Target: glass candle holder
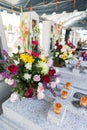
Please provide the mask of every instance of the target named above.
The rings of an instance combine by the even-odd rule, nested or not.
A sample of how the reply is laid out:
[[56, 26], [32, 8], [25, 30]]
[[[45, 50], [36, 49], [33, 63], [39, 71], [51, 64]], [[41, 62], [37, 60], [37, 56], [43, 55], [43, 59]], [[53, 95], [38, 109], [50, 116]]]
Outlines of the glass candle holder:
[[66, 86], [65, 84], [66, 88], [66, 89], [70, 89], [71, 85], [71, 82], [66, 82]]
[[61, 112], [62, 108], [62, 104], [60, 103], [55, 103], [54, 107], [54, 111], [57, 115], [58, 114]]
[[83, 96], [82, 96], [80, 100], [80, 105], [84, 107], [87, 106], [87, 97]]
[[66, 99], [68, 95], [68, 92], [66, 90], [62, 90], [61, 98], [64, 99]]

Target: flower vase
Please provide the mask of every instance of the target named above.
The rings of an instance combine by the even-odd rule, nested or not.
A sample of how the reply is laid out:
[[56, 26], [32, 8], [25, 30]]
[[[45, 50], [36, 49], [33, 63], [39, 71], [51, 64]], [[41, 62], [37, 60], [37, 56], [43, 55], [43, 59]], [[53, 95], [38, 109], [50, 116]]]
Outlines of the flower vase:
[[60, 63], [56, 61], [54, 61], [53, 64], [55, 67], [64, 67], [65, 66], [65, 62], [60, 62]]

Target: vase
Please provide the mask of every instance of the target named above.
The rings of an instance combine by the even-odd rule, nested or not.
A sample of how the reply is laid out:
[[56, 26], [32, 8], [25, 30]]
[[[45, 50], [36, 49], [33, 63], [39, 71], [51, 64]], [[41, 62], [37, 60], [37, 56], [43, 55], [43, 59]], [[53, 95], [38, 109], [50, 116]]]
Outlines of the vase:
[[56, 61], [54, 61], [53, 64], [55, 67], [64, 67], [65, 66], [65, 62], [60, 62], [60, 63]]

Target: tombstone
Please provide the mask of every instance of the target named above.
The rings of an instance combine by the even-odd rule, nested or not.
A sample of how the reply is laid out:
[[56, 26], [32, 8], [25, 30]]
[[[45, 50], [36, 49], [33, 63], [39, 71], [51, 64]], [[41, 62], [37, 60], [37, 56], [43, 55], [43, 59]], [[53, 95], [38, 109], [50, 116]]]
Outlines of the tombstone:
[[[35, 40], [34, 34], [33, 30], [35, 26], [39, 26], [39, 16], [35, 11], [31, 11], [29, 12], [25, 12], [20, 14], [21, 21], [24, 16], [24, 18], [26, 23], [28, 28], [29, 28], [30, 34], [30, 42], [31, 44], [32, 40]], [[31, 45], [30, 44], [30, 46], [31, 46]]]
[[42, 46], [45, 51], [47, 56], [49, 56], [49, 55], [51, 52], [54, 46], [55, 40], [55, 38], [56, 34], [55, 36], [56, 32], [56, 24], [55, 26], [54, 22], [50, 21], [43, 21], [42, 26], [43, 26], [42, 29], [42, 43], [41, 41], [42, 45]]
[[[1, 112], [1, 106], [2, 102], [4, 102], [9, 96], [11, 92], [11, 90], [8, 85], [6, 85], [3, 81], [2, 77], [0, 75], [0, 114]], [[2, 20], [1, 13], [0, 14], [0, 60], [2, 60], [4, 58], [1, 53], [1, 50], [4, 49], [7, 51], [8, 51], [8, 49], [5, 35], [4, 28]]]
[[[1, 15], [1, 11], [0, 13], [0, 57], [1, 55], [1, 50], [4, 49], [7, 51], [8, 51], [8, 49], [5, 35], [4, 28]], [[1, 56], [0, 59], [2, 58]]]

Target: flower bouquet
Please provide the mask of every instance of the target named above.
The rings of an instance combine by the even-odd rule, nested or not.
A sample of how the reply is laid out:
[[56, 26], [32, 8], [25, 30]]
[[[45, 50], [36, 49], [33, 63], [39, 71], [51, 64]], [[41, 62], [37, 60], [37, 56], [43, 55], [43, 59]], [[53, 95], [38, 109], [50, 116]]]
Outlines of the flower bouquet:
[[4, 62], [6, 64], [3, 64], [5, 69], [4, 70], [1, 74], [4, 79], [5, 83], [12, 86], [12, 91], [18, 93], [21, 97], [23, 96], [27, 97], [31, 97], [35, 95], [36, 95], [38, 99], [40, 99], [44, 98], [45, 95], [44, 92], [45, 89], [50, 89], [48, 90], [52, 91], [52, 89], [56, 87], [56, 83], [55, 79], [58, 77], [59, 77], [56, 73], [55, 69], [52, 66], [51, 68], [51, 63], [50, 65], [48, 60], [48, 63], [46, 57], [41, 54], [40, 54], [37, 52], [33, 52], [28, 50], [28, 51], [21, 53], [20, 52], [20, 47], [18, 47], [18, 53], [12, 55], [14, 56], [10, 57], [6, 51], [4, 49], [2, 52], [5, 57]]
[[57, 40], [53, 51], [53, 56], [54, 66], [56, 66], [61, 67], [65, 65], [65, 61], [73, 57], [73, 52], [72, 54], [73, 51], [69, 46], [65, 44], [66, 45], [62, 45], [58, 43], [58, 42]]
[[[55, 93], [53, 89], [56, 87], [56, 78], [59, 78], [59, 74], [56, 74], [56, 70], [54, 69], [52, 65], [52, 61], [50, 60], [47, 61], [46, 57], [37, 49], [39, 44], [37, 40], [33, 41], [32, 41], [31, 45], [32, 44], [30, 48], [30, 32], [24, 19], [21, 22], [20, 30], [21, 32], [20, 40], [23, 41], [18, 47], [17, 52], [12, 54], [12, 56], [11, 56], [4, 50], [2, 50], [2, 54], [4, 57], [4, 58], [1, 62], [0, 60], [0, 64], [3, 64], [3, 68], [1, 74], [5, 82], [6, 83], [12, 87], [12, 91], [17, 93], [19, 96], [20, 97], [26, 97], [30, 98], [34, 96], [37, 96], [38, 99], [43, 99], [45, 95], [44, 92], [45, 89], [49, 89], [53, 94], [54, 96], [55, 94]], [[36, 31], [37, 33], [37, 29], [36, 27]], [[16, 96], [15, 96], [16, 98], [18, 97]], [[57, 81], [59, 81], [58, 79]], [[13, 99], [13, 96], [12, 97]]]

